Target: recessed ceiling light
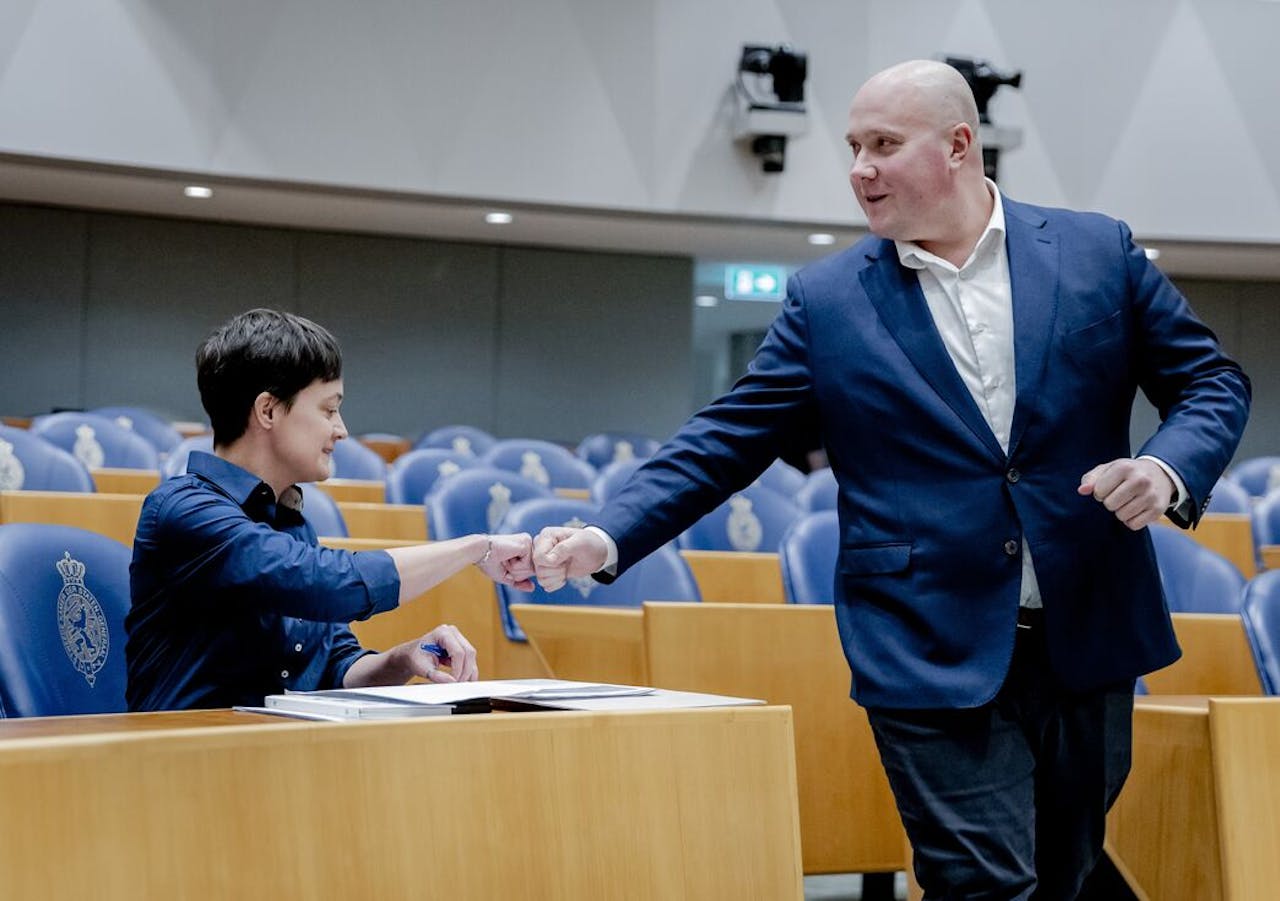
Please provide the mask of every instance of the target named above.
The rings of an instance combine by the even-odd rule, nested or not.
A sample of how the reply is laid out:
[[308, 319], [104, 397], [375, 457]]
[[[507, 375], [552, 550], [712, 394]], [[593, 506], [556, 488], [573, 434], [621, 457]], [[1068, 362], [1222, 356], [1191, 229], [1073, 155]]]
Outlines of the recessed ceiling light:
[[484, 219], [486, 223], [493, 224], [508, 224], [513, 221], [513, 216], [509, 213], [501, 211], [494, 211], [486, 213]]
[[1161, 253], [1158, 248], [1147, 246], [1149, 247], [1144, 247], [1144, 253], [1147, 259], [1153, 261], [1159, 259]]
[[208, 187], [199, 185], [190, 185], [183, 188], [184, 195], [190, 198], [205, 199], [212, 197], [213, 193], [212, 189]]
[[811, 245], [820, 246], [833, 245], [836, 239], [834, 235], [829, 233], [813, 233], [808, 235], [807, 240]]
[[698, 295], [694, 298], [696, 306], [706, 308], [718, 306], [719, 298], [714, 295], [703, 294], [705, 295]]

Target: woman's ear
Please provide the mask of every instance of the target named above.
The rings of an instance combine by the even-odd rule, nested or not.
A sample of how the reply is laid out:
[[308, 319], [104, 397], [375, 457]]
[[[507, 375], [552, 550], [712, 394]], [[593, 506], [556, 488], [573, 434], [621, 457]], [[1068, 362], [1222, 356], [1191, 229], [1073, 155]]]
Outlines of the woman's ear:
[[252, 411], [252, 419], [261, 429], [268, 430], [274, 427], [275, 414], [278, 412], [279, 402], [271, 393], [263, 391], [255, 398]]

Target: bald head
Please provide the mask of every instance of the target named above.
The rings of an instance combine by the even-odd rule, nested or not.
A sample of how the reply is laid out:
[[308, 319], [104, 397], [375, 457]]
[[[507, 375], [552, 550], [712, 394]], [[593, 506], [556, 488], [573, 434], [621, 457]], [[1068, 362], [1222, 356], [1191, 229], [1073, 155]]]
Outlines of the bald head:
[[967, 123], [976, 136], [979, 126], [979, 114], [973, 93], [963, 76], [953, 67], [940, 61], [920, 59], [899, 63], [872, 76], [859, 91], [883, 92], [910, 106], [918, 114], [931, 124], [945, 129], [959, 122]]

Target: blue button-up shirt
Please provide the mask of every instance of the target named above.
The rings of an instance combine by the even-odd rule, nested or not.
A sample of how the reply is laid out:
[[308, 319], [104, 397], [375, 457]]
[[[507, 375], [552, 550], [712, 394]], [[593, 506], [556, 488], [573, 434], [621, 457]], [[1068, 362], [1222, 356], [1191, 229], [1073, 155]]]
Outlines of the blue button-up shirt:
[[381, 551], [355, 553], [318, 546], [315, 530], [302, 517], [300, 492], [291, 486], [278, 504], [273, 490], [256, 476], [214, 455], [192, 452], [186, 474], [165, 481], [145, 499], [137, 528], [130, 571], [132, 604], [126, 619], [127, 697], [131, 711], [261, 705], [266, 694], [340, 687], [350, 665], [365, 653], [346, 624], [397, 607], [400, 579], [390, 556]]

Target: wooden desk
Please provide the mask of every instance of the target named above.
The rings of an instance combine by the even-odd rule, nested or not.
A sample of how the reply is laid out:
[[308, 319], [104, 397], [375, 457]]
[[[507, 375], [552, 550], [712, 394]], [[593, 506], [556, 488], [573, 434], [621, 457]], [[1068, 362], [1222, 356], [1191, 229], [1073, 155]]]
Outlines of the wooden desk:
[[131, 547], [144, 496], [140, 494], [114, 494], [40, 491], [0, 491], [0, 523], [31, 522], [72, 526], [103, 534]]
[[1206, 513], [1201, 518], [1195, 529], [1185, 533], [1202, 545], [1224, 556], [1238, 567], [1247, 580], [1256, 574], [1256, 561], [1250, 514]]
[[1280, 698], [1267, 698], [1141, 697], [1136, 700], [1132, 772], [1108, 819], [1107, 848], [1123, 873], [1152, 901], [1213, 901], [1249, 901], [1274, 897], [1280, 879], [1280, 800]]
[[699, 586], [704, 603], [746, 603], [779, 604], [786, 602], [781, 576], [778, 553], [681, 550], [680, 554], [689, 565]]
[[358, 439], [360, 443], [377, 453], [383, 460], [389, 464], [393, 462], [400, 456], [408, 452], [411, 448], [411, 442], [406, 438], [373, 438], [365, 436]]
[[649, 684], [644, 648], [644, 628], [643, 611], [639, 609], [560, 606], [537, 604], [512, 604], [511, 612], [526, 634], [532, 647], [550, 674], [563, 679], [645, 685]]
[[648, 603], [644, 605], [645, 649], [650, 682], [659, 687], [763, 698], [773, 704], [789, 704], [794, 711], [797, 746], [797, 772], [805, 873], [890, 871], [904, 868], [904, 834], [864, 711], [849, 698], [850, 674], [839, 642], [833, 607], [813, 605], [726, 605]]
[[97, 491], [102, 493], [147, 494], [161, 483], [159, 470], [111, 468], [96, 468], [90, 470]]
[[411, 541], [421, 543], [429, 539], [424, 505], [408, 505], [371, 502], [341, 501], [336, 503], [344, 519], [350, 536], [354, 538], [380, 538]]
[[328, 493], [336, 502], [348, 502], [385, 503], [385, 484], [381, 481], [331, 478], [324, 481], [314, 483], [316, 487]]
[[1264, 693], [1241, 617], [1237, 614], [1196, 614], [1174, 613], [1172, 617], [1178, 641], [1183, 651], [1183, 657], [1168, 667], [1145, 676], [1144, 681], [1151, 695], [1242, 695], [1259, 696]]
[[768, 707], [609, 714], [553, 713], [440, 717], [379, 723], [310, 723], [219, 711], [0, 721], [0, 791], [6, 814], [0, 821], [0, 897], [55, 899], [271, 898], [314, 899], [445, 897], [453, 899], [801, 899], [802, 893], [790, 710]]
[[1268, 570], [1275, 569], [1280, 569], [1280, 545], [1263, 545], [1260, 550], [1264, 568]]

